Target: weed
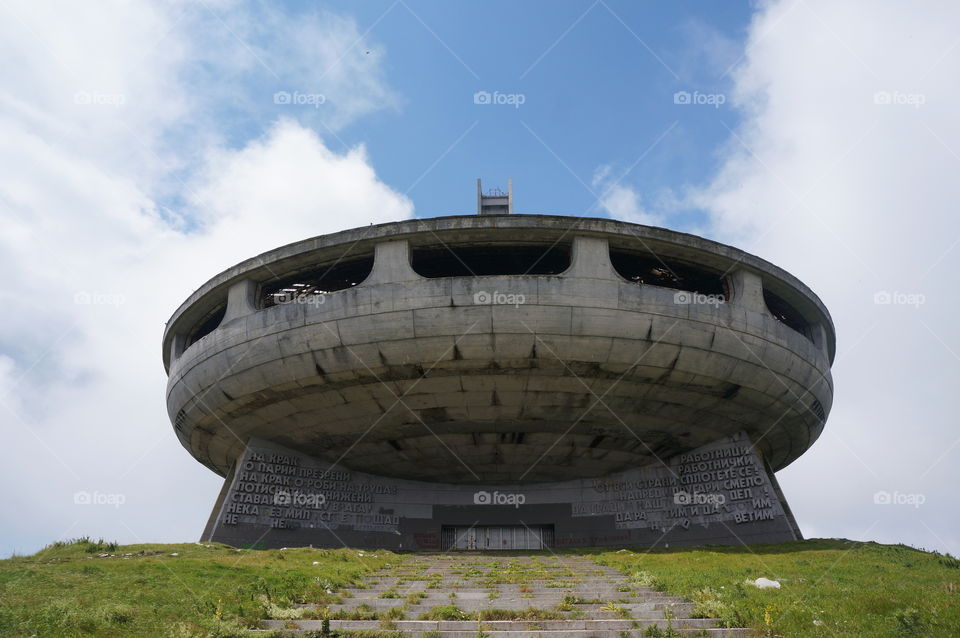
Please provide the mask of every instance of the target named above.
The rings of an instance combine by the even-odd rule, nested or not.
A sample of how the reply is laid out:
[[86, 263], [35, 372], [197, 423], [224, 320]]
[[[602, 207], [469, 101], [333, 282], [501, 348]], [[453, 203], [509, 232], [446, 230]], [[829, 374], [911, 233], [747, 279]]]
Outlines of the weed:
[[464, 612], [454, 605], [446, 605], [444, 606], [437, 606], [424, 613], [419, 616], [419, 620], [467, 620], [468, 618]]
[[919, 610], [912, 608], [900, 609], [894, 613], [895, 631], [898, 636], [909, 637], [920, 636], [924, 634], [925, 627], [920, 614]]
[[408, 605], [419, 605], [422, 599], [426, 597], [426, 594], [423, 592], [411, 592], [406, 595], [406, 600]]

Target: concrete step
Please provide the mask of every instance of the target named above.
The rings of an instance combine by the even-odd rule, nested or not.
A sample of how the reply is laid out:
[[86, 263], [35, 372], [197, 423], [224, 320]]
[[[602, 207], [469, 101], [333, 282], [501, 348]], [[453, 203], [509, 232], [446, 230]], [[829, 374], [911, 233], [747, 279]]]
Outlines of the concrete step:
[[[642, 601], [626, 603], [613, 603], [618, 607], [622, 607], [626, 609], [642, 609], [651, 605], [678, 605], [688, 603], [687, 599], [676, 596], [658, 596], [655, 598], [649, 598]], [[603, 605], [592, 603], [588, 603], [584, 605], [573, 605], [574, 609], [578, 609], [588, 613], [599, 610]]]
[[479, 598], [486, 598], [491, 595], [509, 598], [555, 598], [559, 600], [572, 598], [584, 601], [597, 601], [606, 602], [619, 600], [633, 602], [639, 602], [669, 596], [662, 592], [651, 591], [647, 592], [621, 592], [617, 591], [601, 592], [591, 592], [571, 590], [557, 590], [545, 589], [530, 591], [475, 589], [466, 590], [461, 588], [419, 590], [413, 589], [407, 590], [399, 589], [393, 590], [374, 591], [368, 590], [349, 590], [339, 593], [346, 600], [388, 599], [394, 597], [404, 597], [410, 594], [416, 594], [429, 600], [449, 598], [451, 593], [455, 593], [458, 597], [474, 599]]
[[601, 574], [593, 572], [588, 572], [577, 569], [551, 569], [516, 567], [505, 568], [492, 567], [488, 569], [458, 569], [438, 571], [414, 572], [407, 574], [392, 572], [378, 572], [369, 578], [474, 578], [481, 576], [493, 576], [497, 575], [510, 576], [519, 576], [559, 578], [589, 578], [602, 579], [616, 578], [623, 581], [623, 574]]
[[[445, 557], [421, 555], [365, 579], [363, 588], [356, 586], [341, 590], [342, 604], [327, 606], [333, 614], [349, 614], [361, 607], [379, 615], [393, 609], [402, 609], [404, 620], [330, 620], [330, 629], [344, 631], [398, 631], [412, 638], [421, 638], [429, 631], [432, 638], [477, 638], [479, 633], [497, 634], [492, 638], [641, 638], [648, 627], [673, 628], [677, 635], [747, 638], [753, 635], [752, 630], [716, 628], [716, 619], [691, 618], [696, 606], [685, 599], [628, 583], [624, 575], [615, 569], [597, 565], [587, 558], [538, 556], [534, 557], [477, 555]], [[434, 608], [454, 606], [468, 617], [482, 611], [501, 610], [508, 612], [546, 611], [561, 616], [552, 620], [454, 621], [427, 621], [416, 619]], [[262, 624], [265, 629], [283, 629], [291, 633], [320, 630], [321, 620], [267, 620]], [[387, 592], [395, 593], [397, 598], [381, 598]], [[586, 602], [565, 604], [572, 597]], [[316, 610], [321, 605], [297, 605]]]
[[[569, 620], [521, 620], [483, 621], [479, 624], [484, 630], [495, 631], [507, 631], [539, 629], [549, 631], [568, 629], [579, 630], [591, 629], [628, 630], [639, 626], [666, 625], [658, 620], [636, 622], [628, 619], [595, 620], [591, 619], [571, 619]], [[477, 621], [434, 621], [402, 620], [394, 623], [397, 630], [405, 631], [410, 630], [478, 630]], [[331, 621], [331, 628], [348, 629], [368, 629], [378, 625], [378, 621]], [[691, 628], [709, 628], [715, 626], [715, 621], [703, 619], [674, 619], [672, 623], [677, 628], [684, 626]]]
[[535, 586], [519, 587], [515, 585], [500, 585], [485, 587], [448, 585], [437, 588], [426, 588], [417, 583], [405, 583], [387, 587], [355, 588], [357, 587], [345, 588], [340, 592], [357, 597], [375, 597], [387, 592], [394, 591], [400, 594], [415, 592], [422, 592], [430, 596], [447, 594], [451, 591], [470, 593], [483, 593], [496, 592], [502, 595], [512, 594], [517, 595], [523, 594], [546, 595], [574, 595], [586, 598], [629, 598], [635, 594], [644, 595], [657, 595], [657, 591], [650, 588], [636, 588], [625, 591], [621, 591], [619, 587], [597, 588], [584, 588], [580, 587], [558, 588]]
[[[476, 638], [478, 631], [495, 634], [497, 638], [622, 638], [624, 631], [632, 638], [640, 638], [647, 627], [656, 626], [665, 630], [669, 626], [682, 635], [704, 635], [731, 638], [749, 638], [752, 634], [751, 630], [715, 628], [715, 621], [707, 619], [674, 619], [670, 621], [660, 620], [578, 620], [556, 621], [485, 621], [479, 624], [474, 621], [395, 621], [389, 630], [401, 631], [410, 636], [420, 636], [426, 632], [440, 632], [441, 638]], [[269, 620], [262, 623], [264, 629], [285, 629], [289, 631], [315, 631], [322, 628], [322, 621], [312, 620], [291, 621]], [[344, 631], [385, 631], [384, 626], [378, 621], [330, 621], [330, 629]]]
[[[571, 629], [553, 630], [513, 630], [489, 631], [485, 629], [483, 633], [501, 638], [642, 638], [648, 635], [646, 627], [640, 627], [627, 630], [600, 630], [596, 629], [578, 630]], [[729, 638], [754, 638], [757, 634], [750, 629], [703, 628], [673, 627], [673, 636], [694, 636], [700, 638], [718, 637]], [[403, 635], [412, 638], [431, 636], [435, 638], [477, 638], [478, 633], [476, 629], [470, 630], [426, 630], [422, 631], [412, 630], [403, 631]], [[284, 623], [264, 620], [264, 629], [271, 630], [282, 629], [285, 635], [306, 634], [319, 631], [317, 626], [301, 627], [296, 621]], [[367, 630], [381, 633], [395, 631], [382, 629], [378, 624], [373, 629]], [[667, 625], [659, 627], [666, 632]]]
[[[657, 592], [636, 594], [621, 592], [613, 592], [606, 595], [596, 596], [591, 593], [563, 592], [559, 593], [547, 592], [536, 593], [498, 592], [491, 598], [491, 592], [482, 591], [465, 592], [461, 590], [450, 590], [440, 591], [430, 590], [422, 592], [398, 590], [396, 597], [385, 597], [380, 593], [360, 592], [341, 596], [344, 604], [366, 602], [381, 600], [405, 600], [409, 594], [425, 594], [417, 598], [421, 604], [428, 602], [442, 602], [450, 600], [482, 600], [515, 599], [553, 601], [557, 603], [569, 601], [573, 604], [602, 604], [613, 602], [620, 604], [632, 604], [656, 602], [684, 602], [682, 599]], [[451, 591], [455, 593], [456, 597], [451, 597]]]
[[514, 572], [504, 572], [495, 570], [489, 571], [485, 570], [478, 572], [474, 571], [461, 573], [425, 574], [403, 576], [393, 573], [370, 577], [366, 580], [375, 581], [394, 579], [429, 580], [485, 579], [491, 578], [537, 580], [568, 580], [580, 582], [595, 582], [600, 583], [621, 582], [625, 580], [622, 575], [596, 575], [579, 572], [562, 573], [549, 570], [545, 571], [521, 570]]
[[[585, 568], [578, 564], [561, 564], [553, 565], [531, 564], [503, 564], [488, 566], [442, 566], [432, 567], [425, 570], [418, 569], [414, 570], [402, 570], [406, 573], [427, 573], [436, 572], [447, 573], [482, 572], [516, 570], [562, 573], [581, 573], [593, 575], [609, 574], [609, 571], [592, 568]], [[375, 572], [382, 573], [393, 572], [392, 568]]]
[[[579, 612], [556, 612], [559, 616], [552, 620], [577, 620], [581, 619], [602, 620], [658, 620], [666, 618], [665, 612], [661, 610], [646, 610], [635, 613], [631, 612], [626, 618], [620, 613], [608, 611], [596, 611], [586, 616]], [[482, 611], [493, 611], [500, 612], [505, 611], [522, 613], [526, 612], [531, 608], [504, 609], [491, 607], [486, 609], [476, 609], [470, 610], [460, 608], [465, 618], [472, 622], [476, 622], [476, 615]], [[414, 606], [403, 610], [402, 618], [395, 620], [420, 620], [424, 614], [429, 613], [430, 609], [419, 609]], [[671, 618], [683, 616], [671, 613]], [[373, 611], [369, 614], [378, 614], [380, 611]], [[353, 612], [344, 612], [349, 615]], [[546, 610], [551, 612], [556, 610]]]
[[[362, 605], [366, 605], [371, 611], [381, 611], [404, 606], [409, 616], [429, 612], [433, 607], [454, 606], [467, 613], [483, 610], [496, 609], [519, 611], [534, 609], [555, 611], [560, 602], [555, 600], [515, 599], [492, 599], [470, 600], [458, 599], [423, 602], [419, 604], [408, 604], [405, 599], [377, 599], [354, 604], [337, 604], [328, 606], [331, 613], [355, 611]], [[643, 604], [617, 603], [616, 606], [623, 609], [632, 617], [662, 617], [664, 609], [686, 604], [682, 599], [671, 597]], [[593, 616], [603, 613], [616, 614], [616, 612], [603, 609], [603, 605], [595, 604], [571, 605], [573, 611]]]
[[567, 593], [556, 594], [548, 592], [536, 593], [503, 592], [493, 596], [487, 592], [474, 593], [457, 591], [455, 597], [451, 598], [450, 593], [442, 592], [435, 596], [428, 595], [420, 598], [421, 602], [428, 602], [450, 600], [478, 600], [519, 599], [553, 601], [557, 603], [566, 602], [573, 604], [602, 604], [617, 601], [628, 603], [646, 602], [652, 599], [664, 598], [663, 596], [649, 594], [641, 596], [633, 596], [621, 593], [604, 596], [594, 596], [590, 594], [582, 595]]
[[465, 590], [476, 589], [517, 589], [522, 587], [535, 591], [559, 591], [574, 590], [588, 592], [610, 592], [617, 593], [622, 587], [629, 587], [629, 591], [655, 591], [649, 587], [633, 587], [616, 583], [579, 583], [575, 582], [565, 583], [560, 587], [548, 587], [543, 582], [519, 583], [489, 583], [473, 581], [442, 581], [438, 583], [439, 587], [428, 587], [433, 581], [415, 580], [401, 581], [389, 580], [376, 583], [372, 583], [367, 587], [350, 587], [346, 589], [353, 591], [386, 591], [390, 589], [415, 589], [420, 590], [435, 589], [456, 586], [452, 583], [459, 582], [456, 588]]

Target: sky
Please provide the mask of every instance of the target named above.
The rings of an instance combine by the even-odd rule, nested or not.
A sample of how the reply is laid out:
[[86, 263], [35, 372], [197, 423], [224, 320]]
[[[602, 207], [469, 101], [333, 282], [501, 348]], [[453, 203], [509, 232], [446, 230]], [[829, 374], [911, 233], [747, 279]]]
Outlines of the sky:
[[[960, 385], [959, 301], [949, 286], [960, 269], [960, 118], [960, 5], [953, 2], [774, 0], [756, 3], [585, 1], [449, 2], [409, 0], [263, 3], [234, 0], [71, 3], [17, 0], [0, 4], [0, 299], [7, 310], [0, 321], [0, 482], [0, 556], [30, 553], [53, 541], [87, 535], [125, 543], [196, 541], [223, 481], [182, 449], [167, 418], [160, 343], [165, 321], [186, 297], [210, 277], [238, 261], [297, 239], [380, 222], [475, 212], [475, 179], [503, 188], [513, 178], [516, 212], [608, 217], [695, 233], [753, 252], [798, 276], [822, 298], [836, 323], [835, 402], [823, 435], [810, 450], [777, 476], [805, 536], [877, 540], [960, 554], [960, 431], [953, 394]], [[76, 503], [79, 492], [101, 495], [98, 503]]]

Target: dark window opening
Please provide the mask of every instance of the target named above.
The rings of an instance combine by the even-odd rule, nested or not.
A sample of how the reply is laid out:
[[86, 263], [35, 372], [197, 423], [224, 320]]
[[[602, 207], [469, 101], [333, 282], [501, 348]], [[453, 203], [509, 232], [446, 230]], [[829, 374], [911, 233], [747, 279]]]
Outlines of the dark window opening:
[[260, 286], [259, 303], [261, 309], [292, 302], [303, 302], [312, 297], [350, 288], [362, 282], [371, 273], [373, 266], [373, 256], [366, 258], [315, 267], [287, 277], [264, 283]]
[[724, 280], [720, 274], [673, 261], [662, 261], [651, 255], [641, 254], [611, 250], [610, 255], [611, 262], [616, 272], [629, 281], [637, 283], [700, 293], [707, 295], [725, 295], [726, 291]]
[[486, 245], [484, 246], [460, 246], [413, 249], [412, 266], [419, 275], [430, 278], [477, 276], [519, 275], [556, 275], [566, 270], [570, 264], [570, 246], [526, 245]]
[[764, 301], [771, 314], [779, 321], [783, 323], [795, 331], [803, 335], [812, 341], [811, 331], [808, 324], [801, 314], [785, 301], [775, 294], [764, 288], [763, 293]]
[[819, 418], [821, 422], [825, 421], [826, 415], [823, 407], [821, 403], [818, 399], [814, 398], [810, 406], [810, 410]]
[[186, 414], [184, 409], [180, 409], [177, 414], [175, 418], [174, 424], [175, 428], [178, 432], [183, 432], [187, 419]]
[[188, 347], [213, 331], [219, 326], [222, 321], [226, 311], [226, 305], [222, 304], [214, 309], [196, 325], [192, 331], [188, 334], [185, 347]]

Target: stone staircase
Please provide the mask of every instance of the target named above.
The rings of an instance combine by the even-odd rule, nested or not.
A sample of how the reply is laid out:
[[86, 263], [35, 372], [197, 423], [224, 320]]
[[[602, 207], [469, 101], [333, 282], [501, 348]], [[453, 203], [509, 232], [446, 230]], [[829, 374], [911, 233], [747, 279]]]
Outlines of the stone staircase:
[[[399, 565], [372, 575], [363, 587], [338, 591], [338, 603], [328, 605], [329, 631], [343, 635], [353, 631], [386, 636], [399, 634], [423, 638], [622, 638], [698, 636], [746, 638], [754, 634], [751, 630], [719, 628], [713, 619], [693, 618], [694, 603], [627, 582], [622, 573], [581, 556], [461, 554], [449, 555], [413, 555]], [[264, 620], [265, 629], [284, 629], [293, 634], [321, 635], [324, 620]], [[306, 604], [305, 616], [324, 616], [323, 610]]]

